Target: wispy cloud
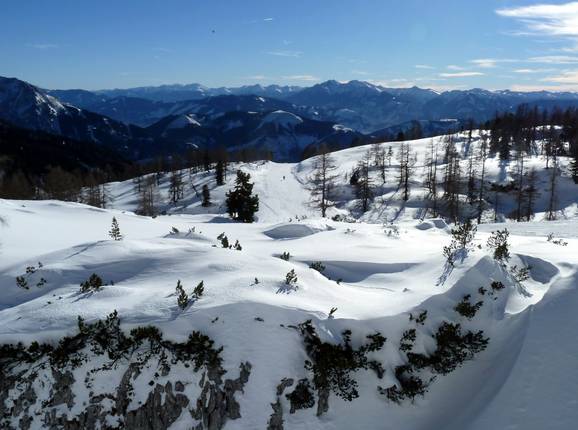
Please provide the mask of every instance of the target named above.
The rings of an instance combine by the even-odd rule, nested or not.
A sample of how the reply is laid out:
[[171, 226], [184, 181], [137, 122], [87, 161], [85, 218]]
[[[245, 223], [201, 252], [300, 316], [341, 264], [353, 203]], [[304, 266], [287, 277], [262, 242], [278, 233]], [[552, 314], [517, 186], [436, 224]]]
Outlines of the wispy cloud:
[[574, 70], [570, 71], [566, 71], [558, 75], [546, 77], [540, 81], [554, 83], [556, 84], [573, 85], [578, 86], [578, 70]]
[[482, 76], [485, 74], [481, 72], [465, 71], [464, 72], [446, 73], [442, 73], [438, 76], [445, 78], [456, 78], [471, 77]]
[[352, 70], [351, 73], [355, 75], [364, 76], [369, 76], [370, 74], [369, 72], [362, 70]]
[[544, 73], [553, 71], [555, 69], [544, 69], [524, 68], [520, 68], [522, 69], [517, 69], [513, 70], [514, 73], [521, 74], [529, 74]]
[[263, 21], [265, 22], [269, 22], [274, 21], [274, 18], [270, 17], [266, 17], [268, 18], [264, 18]]
[[514, 91], [529, 92], [540, 91], [563, 92], [574, 92], [578, 91], [578, 85], [551, 85], [543, 84], [545, 85], [533, 84], [526, 85], [524, 84], [511, 85], [510, 89]]
[[511, 59], [503, 59], [489, 58], [485, 58], [483, 59], [475, 59], [470, 61], [470, 63], [478, 67], [483, 68], [493, 68], [497, 67], [499, 63], [512, 63], [517, 62], [517, 60]]
[[570, 2], [563, 4], [539, 4], [527, 6], [497, 9], [496, 13], [501, 16], [516, 19], [524, 26], [526, 30], [525, 34], [533, 34], [553, 36], [578, 37], [578, 2]]
[[28, 43], [26, 46], [30, 48], [42, 50], [52, 49], [56, 49], [59, 48], [59, 45], [52, 43]]
[[313, 82], [317, 82], [321, 80], [319, 78], [312, 75], [289, 75], [287, 76], [282, 76], [281, 78], [285, 80], [294, 81]]
[[449, 70], [455, 71], [459, 71], [464, 70], [464, 68], [460, 66], [454, 65], [449, 65], [445, 67]]
[[268, 55], [284, 57], [290, 57], [297, 58], [301, 57], [303, 53], [301, 51], [283, 50], [279, 50], [277, 51], [270, 51], [264, 52]]
[[250, 80], [256, 80], [261, 81], [265, 80], [269, 80], [272, 79], [264, 75], [259, 75], [259, 74], [257, 75], [252, 75], [243, 77], [243, 79]]
[[549, 56], [541, 56], [529, 58], [528, 61], [533, 63], [556, 64], [560, 65], [567, 64], [578, 64], [578, 56], [553, 55]]
[[435, 69], [435, 67], [428, 65], [422, 64], [418, 64], [414, 66], [417, 69], [423, 69], [430, 70]]

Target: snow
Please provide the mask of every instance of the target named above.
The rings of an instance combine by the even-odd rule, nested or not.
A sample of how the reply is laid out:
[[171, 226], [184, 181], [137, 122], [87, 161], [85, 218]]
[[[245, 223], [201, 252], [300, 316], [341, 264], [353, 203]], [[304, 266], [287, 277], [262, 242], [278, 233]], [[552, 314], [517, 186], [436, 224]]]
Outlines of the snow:
[[201, 126], [201, 124], [195, 119], [193, 115], [180, 115], [172, 121], [170, 123], [167, 127], [167, 129], [176, 129], [183, 128], [191, 126]]
[[261, 123], [261, 127], [266, 124], [272, 124], [283, 127], [287, 128], [291, 128], [299, 124], [303, 123], [303, 120], [298, 116], [292, 113], [284, 111], [279, 110], [270, 113], [266, 115], [263, 119]]
[[[288, 414], [287, 400], [283, 397], [285, 429], [426, 429], [471, 430], [494, 429], [567, 430], [575, 427], [578, 417], [577, 397], [578, 317], [578, 223], [575, 188], [565, 173], [560, 180], [560, 221], [544, 222], [544, 201], [537, 202], [538, 214], [530, 223], [485, 223], [479, 226], [474, 249], [451, 270], [445, 270], [441, 249], [450, 242], [449, 227], [443, 219], [420, 217], [423, 212], [421, 167], [429, 138], [409, 143], [419, 156], [410, 201], [403, 205], [394, 186], [395, 166], [388, 170], [386, 184], [377, 186], [375, 202], [365, 215], [352, 210], [346, 177], [368, 147], [353, 148], [335, 153], [341, 197], [331, 214], [347, 215], [354, 223], [322, 219], [310, 205], [306, 179], [312, 174], [312, 159], [294, 165], [263, 162], [230, 165], [225, 186], [215, 187], [213, 172], [194, 173], [186, 179], [198, 189], [209, 184], [214, 205], [203, 209], [195, 192], [187, 188], [184, 199], [175, 205], [167, 203], [168, 175], [162, 178], [159, 190], [165, 215], [153, 218], [134, 215], [137, 199], [132, 181], [107, 184], [111, 208], [99, 209], [76, 203], [53, 201], [0, 201], [0, 215], [7, 223], [0, 227], [0, 342], [54, 341], [74, 332], [79, 315], [91, 322], [117, 309], [126, 330], [139, 325], [154, 324], [169, 338], [181, 342], [196, 328], [223, 346], [224, 367], [232, 378], [237, 376], [239, 362], [248, 361], [254, 366], [244, 392], [237, 395], [243, 418], [227, 422], [226, 429], [266, 428], [278, 382], [287, 376], [297, 379], [309, 376], [303, 365], [306, 356], [300, 336], [290, 326], [311, 319], [323, 340], [339, 343], [341, 330], [352, 329], [354, 345], [360, 345], [365, 335], [379, 331], [388, 339], [384, 348], [371, 356], [384, 364], [386, 376], [379, 381], [371, 371], [356, 372], [361, 398], [348, 403], [331, 394], [329, 413], [318, 419], [313, 408]], [[408, 314], [428, 309], [426, 325], [417, 327], [416, 352], [432, 351], [432, 333], [442, 321], [455, 321], [472, 330], [482, 330], [491, 339], [488, 349], [454, 372], [433, 382], [425, 396], [397, 406], [378, 394], [376, 387], [395, 384], [394, 368], [404, 362], [398, 349], [401, 333], [408, 328]], [[254, 224], [241, 224], [230, 221], [225, 213], [224, 196], [234, 183], [234, 169], [249, 171], [261, 204]], [[492, 258], [485, 244], [492, 231], [509, 228], [512, 254], [511, 264], [531, 266], [529, 279], [519, 286]], [[178, 279], [188, 292], [203, 279], [206, 294], [183, 312], [177, 308], [174, 291]], [[467, 294], [485, 303], [472, 321], [459, 316], [452, 308]], [[96, 272], [110, 285], [95, 293], [80, 293], [78, 285]], [[121, 375], [112, 371], [93, 385], [94, 394], [106, 393]], [[183, 368], [178, 371], [189, 394], [198, 392], [198, 376]], [[509, 171], [492, 158], [488, 162], [488, 178], [506, 180]], [[43, 265], [28, 278], [30, 290], [18, 289], [14, 279], [39, 262]], [[478, 289], [500, 280], [507, 287], [494, 297], [480, 296]], [[112, 241], [107, 235], [113, 215], [118, 220], [124, 240]], [[243, 246], [241, 251], [221, 248], [217, 236], [223, 233]], [[150, 379], [145, 372], [135, 388], [134, 408]], [[293, 269], [299, 278], [294, 288], [284, 283], [286, 273]], [[183, 414], [172, 428], [189, 428], [193, 422]], [[87, 394], [79, 380], [73, 391], [85, 402]], [[546, 239], [549, 233], [568, 242], [567, 246], [556, 245]], [[542, 158], [529, 159], [547, 179]], [[326, 266], [322, 274], [308, 267], [315, 261]], [[46, 286], [35, 287], [41, 276], [47, 280]], [[278, 257], [284, 252], [291, 254], [287, 262]], [[327, 318], [332, 307], [338, 308], [333, 318]], [[396, 233], [391, 234], [391, 221], [395, 221]], [[395, 149], [400, 143], [383, 143]], [[513, 203], [504, 201], [504, 212]], [[560, 159], [563, 170], [568, 160]]]

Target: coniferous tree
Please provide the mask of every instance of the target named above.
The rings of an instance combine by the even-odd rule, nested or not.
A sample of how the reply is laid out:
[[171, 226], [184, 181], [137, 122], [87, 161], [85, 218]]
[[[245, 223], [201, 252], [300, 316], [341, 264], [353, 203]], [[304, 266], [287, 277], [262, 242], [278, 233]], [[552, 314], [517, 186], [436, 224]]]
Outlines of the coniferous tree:
[[224, 172], [225, 168], [223, 160], [219, 160], [216, 165], [215, 172], [216, 182], [217, 186], [225, 185], [224, 184]]
[[110, 232], [109, 230], [109, 235], [113, 240], [118, 241], [122, 240], [123, 237], [120, 231], [119, 225], [117, 220], [116, 217], [113, 217]]
[[359, 209], [363, 212], [367, 212], [369, 209], [370, 201], [373, 196], [372, 183], [370, 176], [370, 166], [371, 154], [368, 150], [364, 155], [362, 159], [358, 164], [357, 172], [359, 172], [358, 179], [356, 183], [356, 195], [359, 200]]
[[229, 191], [226, 195], [226, 199], [227, 211], [232, 218], [241, 222], [250, 223], [254, 221], [254, 214], [259, 210], [259, 197], [252, 194], [254, 184], [250, 182], [250, 174], [238, 170], [234, 189]]
[[207, 184], [204, 184], [202, 188], [202, 206], [204, 207], [208, 207], [211, 205], [211, 201], [210, 192], [209, 188]]
[[326, 213], [327, 209], [334, 206], [333, 199], [335, 180], [338, 176], [334, 174], [336, 167], [333, 157], [330, 154], [325, 146], [320, 147], [320, 154], [313, 160], [313, 175], [308, 180], [308, 188], [311, 193], [311, 205], [315, 208], [321, 211], [322, 217], [326, 217]]

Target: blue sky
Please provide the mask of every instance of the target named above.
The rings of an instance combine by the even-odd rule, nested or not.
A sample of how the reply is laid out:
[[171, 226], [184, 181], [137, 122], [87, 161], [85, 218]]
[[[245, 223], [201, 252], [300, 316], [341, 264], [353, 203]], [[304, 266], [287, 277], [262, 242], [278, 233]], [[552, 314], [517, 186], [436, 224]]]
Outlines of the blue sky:
[[69, 0], [3, 0], [0, 21], [0, 75], [17, 77], [47, 88], [80, 88], [93, 89], [197, 82], [209, 86], [233, 86], [245, 84], [272, 84], [310, 85], [328, 79], [346, 80], [357, 79], [398, 87], [415, 85], [443, 90], [457, 88], [578, 90], [578, 2], [521, 0], [230, 0], [105, 0], [91, 1]]

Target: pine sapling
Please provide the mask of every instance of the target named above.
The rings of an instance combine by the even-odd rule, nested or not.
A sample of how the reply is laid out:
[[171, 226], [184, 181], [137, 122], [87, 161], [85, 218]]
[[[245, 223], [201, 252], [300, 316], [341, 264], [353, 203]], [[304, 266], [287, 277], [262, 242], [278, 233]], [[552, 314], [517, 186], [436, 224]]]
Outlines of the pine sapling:
[[328, 318], [329, 319], [333, 319], [334, 317], [335, 312], [339, 309], [335, 307], [332, 307], [329, 313]]
[[285, 283], [286, 285], [291, 286], [296, 285], [298, 281], [298, 278], [296, 274], [294, 269], [292, 269], [286, 274]]
[[123, 237], [120, 231], [119, 225], [117, 220], [116, 217], [113, 217], [111, 226], [111, 230], [109, 231], [109, 235], [113, 240], [118, 241], [122, 240]]
[[180, 280], [178, 280], [176, 288], [177, 299], [177, 303], [180, 309], [183, 310], [188, 306], [189, 302], [189, 298], [183, 288]]
[[505, 265], [508, 260], [510, 259], [509, 244], [508, 240], [509, 236], [509, 231], [506, 229], [498, 231], [493, 231], [487, 242], [487, 247], [493, 250], [493, 257], [496, 261], [502, 265]]
[[194, 289], [192, 295], [192, 296], [195, 301], [199, 299], [203, 296], [204, 292], [204, 281], [201, 281]]

